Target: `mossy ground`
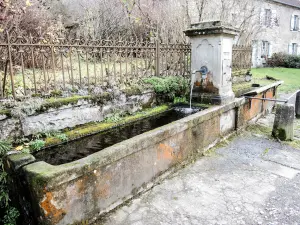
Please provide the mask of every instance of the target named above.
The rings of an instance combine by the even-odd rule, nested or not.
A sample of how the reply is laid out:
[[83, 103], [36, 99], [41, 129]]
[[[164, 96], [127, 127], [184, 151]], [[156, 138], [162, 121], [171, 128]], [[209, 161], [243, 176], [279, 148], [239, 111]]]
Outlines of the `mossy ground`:
[[265, 136], [271, 138], [272, 136], [272, 128], [270, 127], [260, 125], [256, 124], [252, 125], [249, 125], [246, 129], [246, 131], [251, 132], [253, 134]]
[[[264, 126], [256, 124], [255, 125], [251, 125], [246, 128], [247, 131], [253, 133], [251, 134], [260, 135], [266, 137], [270, 139], [275, 139], [272, 135], [272, 129], [273, 128]], [[299, 139], [295, 139], [292, 141], [284, 141], [281, 143], [288, 145], [292, 147], [300, 150], [300, 141]]]

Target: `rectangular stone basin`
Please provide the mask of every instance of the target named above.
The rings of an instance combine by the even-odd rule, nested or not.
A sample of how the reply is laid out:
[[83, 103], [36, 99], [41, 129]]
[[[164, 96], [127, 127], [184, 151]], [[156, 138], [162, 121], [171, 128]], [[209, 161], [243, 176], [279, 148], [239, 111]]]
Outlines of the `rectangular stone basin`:
[[[215, 106], [126, 140], [111, 146], [80, 159], [59, 165], [52, 165], [43, 161], [37, 161], [33, 155], [27, 154], [16, 154], [8, 156], [6, 160], [6, 170], [12, 175], [16, 193], [21, 205], [26, 205], [34, 221], [40, 224], [68, 224], [92, 222], [104, 213], [108, 212], [140, 193], [149, 189], [180, 165], [184, 164], [217, 143], [224, 137], [235, 131], [244, 127], [250, 121], [273, 109], [273, 103], [256, 100], [251, 101], [241, 98], [223, 106]], [[274, 98], [277, 85], [257, 94], [256, 97], [263, 97]]]

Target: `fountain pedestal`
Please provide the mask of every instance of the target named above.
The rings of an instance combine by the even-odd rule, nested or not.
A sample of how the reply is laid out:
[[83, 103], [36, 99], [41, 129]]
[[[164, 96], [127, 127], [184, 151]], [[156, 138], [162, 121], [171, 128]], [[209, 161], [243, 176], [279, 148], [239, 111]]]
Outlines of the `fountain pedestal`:
[[[192, 48], [191, 65], [192, 71], [199, 71], [195, 73], [193, 92], [193, 97], [203, 102], [209, 102], [215, 104], [225, 104], [232, 101], [235, 97], [232, 88], [231, 68], [232, 62], [232, 52], [233, 40], [238, 33], [237, 29], [224, 25], [219, 21], [213, 21], [211, 22], [204, 22], [191, 25], [190, 29], [186, 30], [185, 33], [190, 39]], [[200, 69], [207, 66], [207, 74], [201, 74]]]

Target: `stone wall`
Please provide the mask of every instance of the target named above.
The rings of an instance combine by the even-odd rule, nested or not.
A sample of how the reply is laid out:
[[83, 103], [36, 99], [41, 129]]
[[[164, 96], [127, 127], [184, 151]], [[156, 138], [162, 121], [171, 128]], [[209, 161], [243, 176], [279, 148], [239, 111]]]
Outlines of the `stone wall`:
[[[262, 54], [262, 49], [263, 41], [268, 41], [270, 45], [269, 50], [269, 57], [274, 53], [282, 52], [289, 53], [289, 45], [292, 43], [296, 43], [300, 46], [300, 31], [291, 31], [291, 18], [293, 14], [300, 15], [300, 8], [292, 7], [281, 4], [275, 3], [271, 1], [264, 1], [260, 6], [260, 10], [268, 9], [272, 10], [273, 16], [277, 18], [279, 24], [270, 27], [262, 26], [261, 31], [257, 35], [253, 43], [253, 67], [259, 67], [264, 66], [266, 62], [265, 58], [261, 57], [263, 53]], [[298, 55], [300, 55], [300, 47], [298, 47]]]
[[[70, 103], [63, 103], [58, 107], [47, 103], [47, 109], [40, 111], [40, 109], [31, 115], [27, 115], [19, 117], [2, 115], [0, 118], [0, 140], [32, 135], [40, 133], [46, 133], [61, 130], [67, 128], [71, 128], [91, 122], [99, 122], [112, 115], [115, 113], [128, 113], [130, 114], [142, 109], [143, 107], [150, 106], [155, 103], [155, 94], [151, 91], [147, 91], [143, 93], [131, 95], [121, 94], [111, 100], [101, 101], [97, 101], [97, 96], [88, 98], [79, 99], [78, 101]], [[40, 108], [44, 108], [43, 104]]]
[[[185, 118], [135, 137], [74, 162], [56, 166], [51, 165], [44, 162], [35, 162], [35, 158], [31, 154], [11, 155], [5, 161], [7, 171], [18, 180], [23, 176], [23, 190], [28, 190], [29, 195], [20, 197], [28, 199], [32, 206], [32, 211], [37, 222], [41, 224], [72, 224], [87, 221], [91, 222], [102, 214], [111, 210], [139, 193], [149, 189], [177, 165], [183, 163], [198, 154], [202, 154], [205, 150], [219, 142], [223, 137], [247, 125], [247, 122], [256, 118], [269, 111], [273, 108], [273, 104], [268, 103], [257, 100], [247, 100], [240, 98], [226, 105], [220, 106], [215, 106]], [[274, 99], [276, 86], [272, 86], [258, 94], [257, 97], [264, 96]]]

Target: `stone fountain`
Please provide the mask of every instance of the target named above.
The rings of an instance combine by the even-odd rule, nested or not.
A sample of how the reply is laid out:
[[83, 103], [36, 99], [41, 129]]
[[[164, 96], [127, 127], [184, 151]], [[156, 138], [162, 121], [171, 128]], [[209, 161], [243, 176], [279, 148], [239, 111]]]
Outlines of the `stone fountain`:
[[235, 36], [240, 32], [232, 27], [224, 25], [221, 21], [212, 21], [210, 22], [203, 22], [191, 25], [191, 27], [184, 32], [190, 39], [192, 50], [193, 48], [191, 59], [191, 67], [193, 72], [191, 80], [192, 80], [191, 89], [191, 98], [195, 99], [198, 102], [217, 104], [225, 104], [234, 100], [235, 96], [232, 90], [231, 65], [232, 65], [232, 49]]

